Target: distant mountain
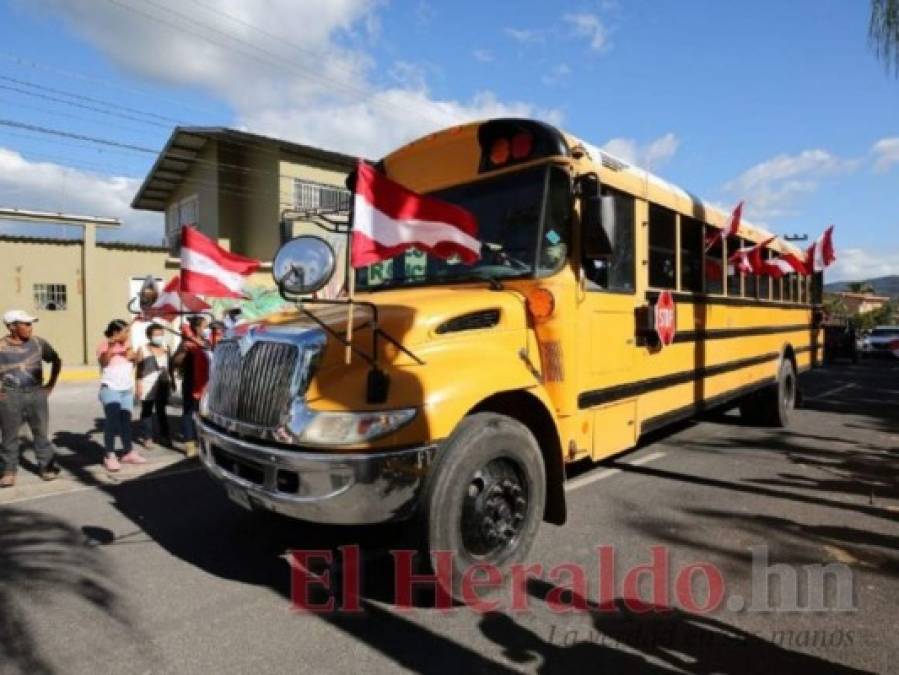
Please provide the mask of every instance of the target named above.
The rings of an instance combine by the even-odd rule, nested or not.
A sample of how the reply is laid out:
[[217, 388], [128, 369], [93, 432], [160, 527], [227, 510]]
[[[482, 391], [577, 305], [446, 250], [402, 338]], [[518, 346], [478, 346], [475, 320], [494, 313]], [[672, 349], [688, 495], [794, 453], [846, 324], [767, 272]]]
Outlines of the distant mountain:
[[[899, 297], [899, 275], [891, 275], [887, 276], [864, 280], [859, 280], [863, 283], [869, 284], [874, 290], [875, 294], [895, 297]], [[825, 284], [825, 291], [832, 292], [846, 291], [851, 282], [847, 281], [842, 281]]]

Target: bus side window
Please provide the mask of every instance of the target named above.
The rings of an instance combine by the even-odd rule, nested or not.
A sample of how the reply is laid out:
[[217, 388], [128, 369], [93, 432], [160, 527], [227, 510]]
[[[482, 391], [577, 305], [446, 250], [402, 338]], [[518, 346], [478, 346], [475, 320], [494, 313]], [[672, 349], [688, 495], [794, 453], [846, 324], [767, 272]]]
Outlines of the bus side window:
[[616, 228], [614, 238], [612, 255], [599, 258], [588, 258], [585, 253], [582, 258], [587, 290], [603, 290], [633, 293], [635, 289], [635, 250], [634, 239], [635, 199], [630, 195], [604, 186], [601, 194], [615, 196]]
[[[744, 296], [748, 298], [758, 298], [758, 276], [754, 274], [747, 274], [743, 273], [744, 281]], [[745, 248], [753, 247], [754, 242], [743, 239], [741, 246]]]
[[[768, 275], [763, 273], [758, 276], [758, 298], [764, 300], [770, 300], [770, 284]], [[772, 254], [774, 252], [767, 248], [762, 249], [762, 256], [763, 260], [769, 260], [773, 257]]]
[[781, 301], [783, 298], [783, 285], [784, 277], [776, 278], [772, 277], [770, 282], [772, 287], [772, 299], [776, 301]]
[[676, 264], [675, 245], [676, 237], [674, 212], [655, 204], [650, 204], [649, 213], [649, 283], [650, 287], [672, 289], [676, 288]]
[[822, 304], [823, 300], [823, 272], [815, 272], [811, 281], [811, 302], [814, 304]]
[[[741, 284], [741, 276], [734, 263], [728, 263], [727, 286], [727, 296], [739, 297], [742, 295]], [[727, 256], [729, 258], [741, 248], [741, 239], [738, 237], [729, 236], [726, 241], [727, 247]]]
[[708, 249], [705, 253], [705, 288], [707, 293], [723, 294], [723, 283], [725, 267], [723, 263], [723, 238], [715, 235], [721, 233], [720, 229], [706, 224], [705, 229], [706, 241], [716, 240]]
[[699, 221], [682, 215], [680, 220], [681, 228], [681, 290], [700, 293], [703, 288], [703, 263], [704, 231], [703, 224]]
[[783, 301], [792, 302], [794, 298], [793, 297], [794, 280], [795, 274], [793, 273], [789, 273], [782, 278], [783, 286]]

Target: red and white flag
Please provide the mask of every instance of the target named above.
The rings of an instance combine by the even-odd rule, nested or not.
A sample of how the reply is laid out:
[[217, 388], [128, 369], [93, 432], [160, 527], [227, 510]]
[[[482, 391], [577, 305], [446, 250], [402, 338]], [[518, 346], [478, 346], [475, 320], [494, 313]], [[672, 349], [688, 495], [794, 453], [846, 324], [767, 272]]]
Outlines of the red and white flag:
[[740, 248], [729, 257], [729, 262], [734, 263], [736, 270], [744, 274], [761, 274], [764, 270], [762, 251], [775, 237], [769, 239], [749, 247]]
[[180, 291], [180, 276], [174, 276], [165, 286], [155, 302], [144, 314], [148, 317], [160, 317], [170, 320], [183, 311], [200, 312], [209, 310], [210, 306], [203, 300], [195, 295]]
[[807, 274], [812, 274], [816, 272], [822, 271], [836, 260], [835, 252], [832, 239], [833, 225], [830, 225], [825, 231], [806, 251], [806, 262]]
[[743, 204], [743, 200], [736, 205], [730, 217], [724, 228], [719, 230], [717, 229], [709, 236], [706, 237], [705, 248], [706, 252], [713, 247], [717, 242], [721, 240], [722, 236], [726, 237], [737, 236], [739, 231], [742, 214]]
[[351, 262], [353, 267], [364, 267], [390, 258], [412, 247], [444, 259], [456, 256], [469, 265], [479, 259], [481, 245], [477, 237], [477, 220], [471, 212], [442, 200], [418, 194], [386, 177], [361, 159], [357, 166], [353, 219]]
[[259, 268], [260, 261], [235, 254], [225, 250], [194, 227], [186, 226], [182, 228], [181, 259], [181, 278], [180, 287], [182, 292], [215, 297], [244, 297], [242, 290], [247, 277]]
[[806, 267], [804, 262], [798, 255], [791, 253], [787, 253], [779, 256], [779, 257], [763, 261], [763, 273], [775, 278], [779, 278], [787, 274], [796, 273], [802, 275], [806, 275]]

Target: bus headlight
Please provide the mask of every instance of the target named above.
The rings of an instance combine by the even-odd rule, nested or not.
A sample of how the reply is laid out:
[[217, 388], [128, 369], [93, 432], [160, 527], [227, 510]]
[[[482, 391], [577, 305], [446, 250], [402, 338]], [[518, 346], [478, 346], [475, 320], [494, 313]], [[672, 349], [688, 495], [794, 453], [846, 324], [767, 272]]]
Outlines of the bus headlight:
[[385, 435], [403, 426], [413, 419], [416, 413], [416, 408], [387, 411], [351, 412], [316, 412], [299, 436], [299, 441], [315, 445], [348, 445], [370, 441]]

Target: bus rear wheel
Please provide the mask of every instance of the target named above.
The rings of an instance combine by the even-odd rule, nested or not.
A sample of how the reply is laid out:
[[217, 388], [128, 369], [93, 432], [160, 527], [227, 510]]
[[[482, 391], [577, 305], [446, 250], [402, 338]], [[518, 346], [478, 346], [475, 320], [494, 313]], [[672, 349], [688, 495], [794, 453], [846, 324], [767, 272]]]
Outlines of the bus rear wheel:
[[434, 558], [436, 552], [449, 552], [452, 556], [452, 580], [443, 587], [453, 598], [462, 599], [462, 587], [466, 572], [474, 565], [488, 565], [499, 569], [505, 579], [510, 564], [522, 561], [532, 547], [543, 514], [546, 496], [544, 462], [536, 440], [528, 428], [510, 417], [493, 413], [478, 413], [464, 419], [439, 452], [431, 469], [425, 494], [424, 512], [428, 546], [434, 568], [438, 567]]
[[789, 425], [791, 415], [796, 406], [798, 398], [798, 383], [795, 368], [792, 361], [785, 357], [781, 362], [776, 382], [762, 390], [744, 399], [740, 404], [741, 417], [752, 424], [775, 427], [785, 427]]

